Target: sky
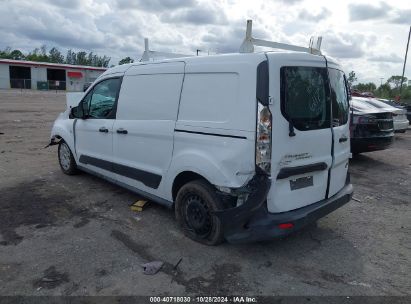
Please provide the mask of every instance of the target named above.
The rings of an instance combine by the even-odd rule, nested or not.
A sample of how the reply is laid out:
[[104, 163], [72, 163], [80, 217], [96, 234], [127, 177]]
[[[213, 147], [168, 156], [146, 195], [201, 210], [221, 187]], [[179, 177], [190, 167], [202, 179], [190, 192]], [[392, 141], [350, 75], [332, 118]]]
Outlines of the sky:
[[[44, 44], [50, 48], [56, 45], [65, 55], [66, 49], [92, 51], [100, 55], [106, 55], [112, 58], [110, 64], [117, 64], [120, 59], [129, 56], [139, 61], [144, 47], [144, 37], [149, 37], [151, 50], [194, 54], [197, 49], [201, 50], [200, 54], [237, 52], [245, 34], [246, 19], [253, 19], [253, 37], [304, 46], [308, 46], [311, 35], [323, 36], [322, 52], [338, 60], [346, 72], [355, 71], [359, 82], [384, 82], [392, 75], [401, 75], [409, 29], [411, 24], [411, 1], [396, 0], [384, 1], [376, 1], [276, 0], [256, 0], [250, 1], [228, 0], [57, 0], [0, 0], [0, 50], [8, 46], [27, 52]], [[409, 58], [405, 76], [411, 77], [411, 58]]]

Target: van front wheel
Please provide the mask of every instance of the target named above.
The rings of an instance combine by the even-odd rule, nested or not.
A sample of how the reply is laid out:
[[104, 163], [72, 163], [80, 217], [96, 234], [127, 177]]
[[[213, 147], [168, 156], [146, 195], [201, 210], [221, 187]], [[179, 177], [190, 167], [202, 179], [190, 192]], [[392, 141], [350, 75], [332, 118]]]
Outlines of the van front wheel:
[[65, 141], [61, 140], [58, 147], [58, 157], [60, 166], [63, 172], [64, 173], [68, 175], [73, 175], [77, 173], [78, 171], [76, 163], [73, 155], [69, 147]]
[[210, 184], [203, 180], [195, 180], [184, 185], [178, 192], [175, 204], [175, 214], [178, 222], [187, 236], [193, 240], [208, 245], [218, 245], [224, 241], [222, 226], [220, 221], [213, 213], [213, 211], [222, 210], [222, 203], [215, 190]]

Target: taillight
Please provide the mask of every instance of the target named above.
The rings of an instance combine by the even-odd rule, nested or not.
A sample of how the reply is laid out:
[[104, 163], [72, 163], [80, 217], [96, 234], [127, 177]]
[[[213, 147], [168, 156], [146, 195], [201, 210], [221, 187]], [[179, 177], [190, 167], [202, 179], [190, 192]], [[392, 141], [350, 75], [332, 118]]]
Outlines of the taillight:
[[258, 102], [257, 116], [256, 147], [256, 165], [268, 174], [270, 174], [271, 168], [271, 161], [272, 137], [272, 116], [268, 106], [265, 106]]
[[287, 229], [291, 229], [295, 226], [294, 225], [293, 223], [282, 223], [278, 225], [279, 228], [284, 230]]

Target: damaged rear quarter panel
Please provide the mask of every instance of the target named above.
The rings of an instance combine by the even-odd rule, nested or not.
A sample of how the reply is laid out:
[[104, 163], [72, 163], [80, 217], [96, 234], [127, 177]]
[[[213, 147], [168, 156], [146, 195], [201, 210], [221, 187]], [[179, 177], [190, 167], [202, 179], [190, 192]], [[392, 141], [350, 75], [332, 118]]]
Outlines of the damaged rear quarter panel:
[[215, 186], [234, 188], [238, 188], [243, 186], [253, 177], [255, 170], [254, 152], [255, 142], [255, 132], [245, 132], [247, 139], [230, 138], [226, 138], [185, 133], [175, 133], [173, 158], [168, 173], [167, 183], [165, 185], [165, 193], [171, 197], [173, 181], [178, 174], [185, 171], [192, 171], [202, 176]]

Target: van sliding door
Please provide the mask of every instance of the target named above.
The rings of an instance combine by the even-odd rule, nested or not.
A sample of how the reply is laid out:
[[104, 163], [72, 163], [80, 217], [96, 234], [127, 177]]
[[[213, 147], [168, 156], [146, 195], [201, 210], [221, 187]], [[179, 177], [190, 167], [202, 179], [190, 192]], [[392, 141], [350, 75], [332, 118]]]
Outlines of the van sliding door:
[[184, 62], [139, 65], [134, 66], [127, 70], [123, 80], [118, 103], [116, 120], [113, 127], [113, 152], [117, 170], [117, 179], [127, 185], [142, 191], [161, 196], [161, 184], [169, 167], [173, 151], [174, 128], [177, 117], [178, 106], [184, 74]]

